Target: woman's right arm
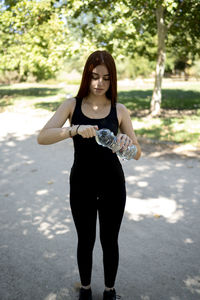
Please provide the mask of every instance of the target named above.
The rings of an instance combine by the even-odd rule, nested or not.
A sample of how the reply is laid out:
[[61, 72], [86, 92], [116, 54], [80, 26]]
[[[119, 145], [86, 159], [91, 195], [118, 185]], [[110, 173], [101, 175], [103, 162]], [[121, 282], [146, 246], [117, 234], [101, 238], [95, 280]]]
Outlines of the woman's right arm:
[[75, 105], [75, 101], [77, 101], [73, 98], [70, 99], [65, 101], [59, 106], [59, 107], [55, 113], [39, 133], [37, 137], [37, 142], [42, 145], [47, 145], [55, 143], [63, 140], [70, 137], [70, 136], [74, 134], [76, 130], [76, 126], [70, 127], [62, 127], [66, 121], [70, 116]]

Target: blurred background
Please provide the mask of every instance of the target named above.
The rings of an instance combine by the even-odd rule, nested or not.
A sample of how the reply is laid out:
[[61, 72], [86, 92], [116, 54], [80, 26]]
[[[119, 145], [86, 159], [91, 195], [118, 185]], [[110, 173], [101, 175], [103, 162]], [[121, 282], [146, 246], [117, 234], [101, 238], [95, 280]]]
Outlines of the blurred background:
[[[115, 58], [118, 76], [118, 101], [124, 104], [130, 112], [134, 128], [142, 149], [142, 160], [131, 162], [123, 162], [127, 187], [127, 203], [121, 238], [121, 262], [117, 289], [125, 300], [135, 299], [148, 300], [184, 299], [197, 300], [200, 294], [199, 252], [200, 246], [199, 198], [200, 118], [200, 0], [52, 0], [0, 0], [0, 199], [1, 261], [0, 284], [0, 300], [61, 300], [76, 299], [79, 285], [75, 284], [78, 279], [78, 270], [76, 264], [76, 235], [69, 203], [69, 183], [70, 169], [73, 162], [73, 144], [71, 138], [45, 147], [37, 144], [37, 134], [63, 101], [77, 94], [85, 61], [90, 54], [97, 49], [108, 50]], [[97, 246], [95, 250], [93, 289], [95, 299], [102, 299], [103, 283], [103, 269], [100, 242], [97, 238]]]
[[61, 102], [77, 93], [84, 64], [89, 54], [98, 49], [107, 50], [112, 54], [116, 61], [118, 77], [118, 101], [124, 104], [129, 109], [137, 135], [144, 139], [158, 140], [162, 142], [189, 144], [193, 147], [199, 147], [200, 95], [200, 4], [198, 0], [179, 0], [145, 1], [87, 0], [83, 1], [75, 0], [68, 1], [64, 0], [2, 0], [0, 6], [0, 112], [12, 111], [19, 107], [30, 107], [33, 111], [37, 109], [54, 112]]

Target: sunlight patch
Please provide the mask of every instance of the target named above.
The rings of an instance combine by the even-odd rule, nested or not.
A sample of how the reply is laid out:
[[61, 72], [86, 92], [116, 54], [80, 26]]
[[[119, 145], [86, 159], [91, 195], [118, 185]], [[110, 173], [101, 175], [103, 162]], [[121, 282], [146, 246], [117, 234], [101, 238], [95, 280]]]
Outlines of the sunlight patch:
[[154, 217], [158, 218], [159, 217], [157, 216], [166, 218], [168, 222], [173, 223], [174, 223], [181, 219], [184, 215], [183, 210], [181, 210], [179, 206], [178, 208], [175, 200], [168, 199], [163, 197], [156, 198], [154, 199], [150, 198], [146, 199], [142, 199], [127, 197], [127, 201], [125, 210], [130, 214], [129, 218], [135, 221], [139, 221], [143, 219], [145, 217]]
[[130, 176], [126, 177], [126, 182], [131, 183], [135, 183], [135, 180], [138, 178], [135, 176]]
[[189, 277], [185, 280], [184, 281], [185, 284], [188, 289], [193, 293], [195, 293], [200, 294], [200, 276], [197, 276], [193, 277]]
[[191, 244], [195, 242], [189, 238], [187, 238], [184, 240], [184, 243], [189, 244]]
[[44, 256], [46, 258], [52, 258], [56, 256], [56, 253], [50, 252], [49, 252], [46, 250], [45, 249]]
[[45, 296], [44, 300], [56, 300], [57, 296], [56, 294], [52, 293], [51, 293], [46, 297]]
[[147, 187], [148, 186], [148, 182], [144, 181], [138, 181], [137, 184], [139, 187]]
[[16, 145], [17, 144], [12, 141], [10, 141], [5, 144], [10, 147], [15, 147]]
[[54, 236], [55, 235], [51, 234], [51, 228], [50, 224], [47, 223], [47, 222], [44, 222], [40, 223], [38, 230], [39, 232], [44, 233], [42, 234], [48, 238], [48, 239], [52, 239]]
[[36, 195], [41, 195], [48, 194], [48, 190], [46, 189], [42, 189], [44, 190], [40, 190], [36, 192]]

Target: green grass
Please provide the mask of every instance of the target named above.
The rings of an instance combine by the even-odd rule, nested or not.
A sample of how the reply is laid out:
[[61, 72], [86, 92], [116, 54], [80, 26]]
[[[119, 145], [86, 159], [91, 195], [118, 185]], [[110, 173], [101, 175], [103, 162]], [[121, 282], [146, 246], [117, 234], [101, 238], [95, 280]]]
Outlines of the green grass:
[[61, 103], [63, 100], [64, 102], [64, 97], [61, 102], [61, 98], [60, 101], [56, 101], [50, 102], [49, 101], [36, 103], [34, 106], [36, 107], [34, 108], [40, 108], [48, 110], [53, 112], [57, 110], [57, 109]]
[[[124, 104], [130, 110], [134, 124], [134, 128], [137, 135], [145, 138], [180, 143], [189, 143], [195, 145], [199, 145], [200, 119], [200, 86], [199, 82], [172, 82], [164, 81], [162, 93], [162, 103], [161, 107], [163, 112], [160, 117], [152, 118], [147, 118], [152, 92], [153, 84], [145, 83], [139, 86], [133, 85], [134, 86], [123, 87], [119, 88], [118, 97], [118, 101]], [[63, 100], [66, 99], [65, 95], [70, 94], [75, 95], [78, 90], [78, 86], [73, 85], [69, 85], [61, 88], [55, 85], [51, 85], [31, 84], [30, 86], [25, 84], [7, 86], [5, 85], [0, 86], [0, 110], [4, 110], [10, 106], [14, 106], [17, 102], [22, 101], [28, 105], [34, 105], [35, 108], [41, 108], [51, 111], [55, 111]]]
[[0, 108], [5, 108], [8, 106], [14, 105], [16, 101], [21, 100], [26, 101], [39, 98], [47, 98], [51, 96], [54, 96], [61, 92], [61, 88], [41, 87], [30, 87], [14, 88], [11, 86], [0, 86]]
[[126, 106], [131, 113], [132, 118], [136, 135], [141, 137], [155, 140], [186, 144], [191, 144], [195, 146], [200, 145], [200, 84], [197, 82], [185, 82], [177, 83], [175, 82], [173, 86], [166, 87], [167, 83], [162, 91], [162, 103], [161, 105], [162, 113], [160, 117], [150, 118], [146, 118], [149, 110], [152, 93], [152, 88], [144, 87], [140, 89], [136, 88], [124, 90], [124, 88], [118, 92], [118, 100]]
[[200, 90], [198, 91], [186, 90], [188, 91], [177, 89], [168, 89], [167, 91], [165, 88], [162, 92], [162, 103], [161, 107], [164, 109], [175, 109], [182, 110], [187, 109], [191, 110], [192, 109], [196, 109], [200, 108]]
[[177, 118], [178, 117], [168, 118], [162, 118], [164, 117], [150, 119], [144, 118], [135, 118], [133, 123], [135, 130], [137, 136], [141, 136], [145, 138], [157, 140], [186, 144], [198, 145], [199, 141], [200, 116], [193, 115], [191, 116], [184, 116]]
[[[187, 109], [196, 109], [200, 108], [200, 88], [199, 91], [193, 91], [191, 90], [187, 91], [179, 89], [163, 89], [162, 92], [162, 101], [161, 108], [166, 109], [176, 109], [180, 110]], [[134, 112], [138, 110], [149, 109], [152, 94], [152, 90], [148, 89], [150, 90], [141, 90], [119, 91], [118, 96], [119, 102], [123, 103], [127, 108]]]

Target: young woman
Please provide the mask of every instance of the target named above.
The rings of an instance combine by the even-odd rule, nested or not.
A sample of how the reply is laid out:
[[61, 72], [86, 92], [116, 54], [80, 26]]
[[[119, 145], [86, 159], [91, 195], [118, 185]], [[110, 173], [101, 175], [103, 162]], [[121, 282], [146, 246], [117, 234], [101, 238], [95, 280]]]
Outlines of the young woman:
[[[103, 128], [108, 128], [117, 135], [118, 143], [125, 149], [133, 143], [137, 148], [136, 160], [140, 158], [141, 150], [134, 133], [131, 120], [128, 112], [125, 106], [117, 102], [117, 82], [115, 62], [111, 55], [105, 51], [96, 51], [89, 56], [84, 69], [81, 84], [77, 96], [63, 102], [53, 116], [47, 123], [38, 135], [38, 143], [45, 145], [52, 144], [71, 137], [73, 138], [74, 148], [74, 161], [70, 175], [70, 205], [78, 237], [77, 258], [81, 284], [79, 300], [92, 300], [92, 295], [91, 286], [92, 260], [93, 248], [95, 243], [97, 214], [98, 214], [100, 227], [100, 239], [103, 251], [103, 258], [105, 289], [103, 295], [103, 300], [116, 300], [116, 292], [114, 287], [119, 261], [118, 236], [125, 206], [126, 196], [125, 182], [124, 175], [121, 164], [116, 154], [109, 149], [97, 144], [95, 140], [96, 130]], [[68, 118], [71, 125], [70, 127], [62, 127]]]

